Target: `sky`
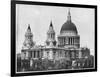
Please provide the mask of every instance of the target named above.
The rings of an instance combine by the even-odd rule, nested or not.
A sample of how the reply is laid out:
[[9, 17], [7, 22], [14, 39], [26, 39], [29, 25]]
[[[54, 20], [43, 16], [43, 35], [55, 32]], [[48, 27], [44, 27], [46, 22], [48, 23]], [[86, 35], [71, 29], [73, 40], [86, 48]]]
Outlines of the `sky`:
[[80, 46], [82, 47], [86, 47], [90, 48], [91, 52], [91, 54], [94, 54], [95, 50], [94, 52], [94, 28], [95, 24], [94, 19], [95, 21], [94, 16], [94, 9], [86, 8], [67, 7], [63, 7], [49, 6], [32, 5], [18, 4], [16, 6], [16, 51], [17, 53], [21, 52], [22, 47], [23, 45], [23, 43], [25, 39], [25, 32], [27, 31], [28, 25], [29, 24], [30, 24], [31, 30], [33, 34], [33, 41], [35, 41], [37, 45], [43, 45], [46, 40], [47, 34], [46, 34], [49, 28], [50, 23], [52, 20], [53, 25], [56, 35], [56, 41], [57, 39], [57, 35], [61, 34], [60, 33], [60, 30], [63, 24], [67, 21], [68, 9], [70, 8], [71, 15], [71, 19], [72, 21], [76, 26], [78, 31], [78, 35], [80, 35]]

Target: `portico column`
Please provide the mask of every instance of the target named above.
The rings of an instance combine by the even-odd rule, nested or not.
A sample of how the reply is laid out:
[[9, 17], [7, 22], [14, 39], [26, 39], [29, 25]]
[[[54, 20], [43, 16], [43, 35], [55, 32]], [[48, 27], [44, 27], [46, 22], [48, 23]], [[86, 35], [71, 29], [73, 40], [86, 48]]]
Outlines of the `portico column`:
[[72, 45], [72, 38], [70, 38], [70, 42]]
[[70, 37], [68, 40], [70, 46]]
[[69, 46], [71, 43], [71, 41], [69, 37]]

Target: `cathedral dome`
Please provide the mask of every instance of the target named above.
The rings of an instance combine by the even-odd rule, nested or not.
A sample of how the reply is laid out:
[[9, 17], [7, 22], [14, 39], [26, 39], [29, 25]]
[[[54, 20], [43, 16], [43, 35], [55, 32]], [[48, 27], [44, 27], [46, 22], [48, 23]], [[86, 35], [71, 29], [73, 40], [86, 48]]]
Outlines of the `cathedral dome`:
[[68, 21], [64, 23], [62, 27], [60, 32], [62, 33], [64, 31], [72, 31], [76, 33], [77, 33], [77, 29], [74, 23]]
[[68, 13], [67, 20], [62, 26], [60, 33], [71, 31], [69, 32], [73, 32], [77, 34], [77, 29], [75, 25], [71, 20], [70, 10]]

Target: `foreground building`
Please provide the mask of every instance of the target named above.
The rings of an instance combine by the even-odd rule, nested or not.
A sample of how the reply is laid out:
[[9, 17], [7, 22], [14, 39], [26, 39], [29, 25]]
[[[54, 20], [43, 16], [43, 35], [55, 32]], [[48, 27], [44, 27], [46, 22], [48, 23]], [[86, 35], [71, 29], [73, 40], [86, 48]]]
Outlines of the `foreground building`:
[[[72, 22], [71, 17], [70, 11], [69, 10], [66, 22], [62, 25], [60, 32], [60, 33], [57, 37], [58, 40], [55, 39], [55, 35], [56, 35], [55, 31], [53, 27], [52, 20], [49, 27], [49, 30], [47, 32], [47, 38], [45, 42], [46, 45], [44, 46], [40, 46], [42, 45], [38, 46], [34, 44], [36, 43], [33, 41], [33, 35], [31, 31], [30, 25], [29, 25], [27, 30], [25, 34], [25, 40], [23, 44], [23, 46], [21, 52], [21, 59], [24, 60], [30, 60], [30, 63], [29, 63], [31, 67], [33, 64], [33, 60], [43, 59], [41, 60], [46, 59], [54, 62], [57, 61], [61, 61], [65, 60], [67, 61], [71, 61], [72, 66], [74, 66], [75, 61], [80, 62], [78, 61], [84, 58], [88, 58], [90, 55], [90, 50], [88, 48], [84, 48], [80, 47], [80, 35], [78, 35], [78, 32], [75, 24]], [[84, 63], [83, 64], [84, 66]]]

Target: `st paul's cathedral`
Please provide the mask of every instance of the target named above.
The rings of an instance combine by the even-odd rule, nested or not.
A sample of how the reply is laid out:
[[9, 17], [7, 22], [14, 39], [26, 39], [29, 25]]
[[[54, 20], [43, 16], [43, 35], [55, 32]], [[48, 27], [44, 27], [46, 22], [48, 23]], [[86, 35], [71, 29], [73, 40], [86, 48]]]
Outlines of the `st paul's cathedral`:
[[55, 61], [56, 60], [74, 60], [76, 59], [88, 57], [90, 55], [90, 51], [89, 49], [80, 47], [80, 35], [78, 35], [78, 31], [76, 25], [72, 22], [71, 17], [70, 11], [69, 10], [66, 22], [62, 25], [60, 32], [60, 33], [57, 37], [57, 41], [55, 38], [55, 34], [56, 34], [54, 29], [53, 27], [52, 20], [51, 22], [48, 30], [46, 36], [47, 34], [47, 38], [45, 42], [43, 42], [47, 45], [43, 46], [42, 45], [40, 46], [35, 45], [34, 41], [33, 42], [33, 38], [34, 40], [33, 35], [31, 31], [30, 25], [29, 25], [27, 30], [25, 34], [25, 40], [23, 44], [23, 46], [21, 52], [21, 58], [24, 59], [39, 59], [39, 58], [43, 59], [47, 59]]

